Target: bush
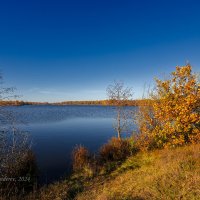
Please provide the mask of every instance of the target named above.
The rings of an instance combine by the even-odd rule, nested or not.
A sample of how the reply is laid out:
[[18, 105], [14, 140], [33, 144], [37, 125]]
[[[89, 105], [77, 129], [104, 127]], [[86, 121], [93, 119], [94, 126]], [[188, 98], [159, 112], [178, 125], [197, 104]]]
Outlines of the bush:
[[72, 152], [72, 163], [73, 171], [82, 175], [85, 177], [92, 177], [96, 171], [96, 163], [95, 159], [93, 159], [88, 150], [88, 149], [80, 145], [81, 146], [76, 146]]
[[5, 164], [4, 168], [1, 172], [1, 177], [2, 181], [0, 181], [0, 186], [1, 190], [0, 193], [0, 197], [5, 198], [10, 198], [14, 195], [22, 195], [32, 190], [36, 184], [37, 180], [37, 168], [35, 156], [31, 150], [26, 150], [28, 151], [18, 154], [16, 153], [10, 157], [9, 158]]
[[133, 150], [133, 148], [130, 143], [129, 140], [125, 139], [121, 139], [113, 137], [108, 143], [103, 145], [100, 149], [99, 152], [100, 160], [104, 162], [115, 161], [121, 161], [125, 159], [132, 154]]
[[164, 81], [156, 79], [156, 88], [150, 95], [151, 100], [147, 101], [147, 104], [143, 106], [139, 106], [139, 110], [138, 115], [136, 119], [139, 130], [139, 144], [144, 147], [148, 149], [157, 148], [163, 148], [179, 146], [190, 143], [196, 143], [200, 141], [200, 97], [200, 85], [196, 75], [192, 73], [192, 69], [190, 65], [182, 67], [177, 67], [175, 72], [172, 72], [170, 79]]
[[88, 149], [87, 149], [84, 147], [80, 145], [81, 146], [76, 146], [72, 152], [72, 159], [73, 167], [73, 171], [79, 171], [83, 169], [87, 164], [88, 166], [90, 155]]

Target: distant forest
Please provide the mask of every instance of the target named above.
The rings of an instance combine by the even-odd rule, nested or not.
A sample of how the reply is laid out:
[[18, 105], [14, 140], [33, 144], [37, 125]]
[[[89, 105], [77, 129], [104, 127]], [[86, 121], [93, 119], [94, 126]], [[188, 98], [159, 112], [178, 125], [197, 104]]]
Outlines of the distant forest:
[[[109, 106], [113, 106], [115, 105], [115, 101], [113, 100], [105, 100], [87, 101], [68, 101], [52, 103], [46, 102], [36, 102], [20, 101], [18, 100], [14, 101], [10, 101], [6, 100], [8, 101], [0, 101], [0, 106], [15, 106], [32, 105], [61, 105], [59, 106], [66, 105], [100, 105]], [[124, 103], [124, 106], [134, 106], [143, 105], [145, 104], [147, 100], [145, 99], [140, 99], [138, 100], [127, 100], [126, 102], [122, 102]]]

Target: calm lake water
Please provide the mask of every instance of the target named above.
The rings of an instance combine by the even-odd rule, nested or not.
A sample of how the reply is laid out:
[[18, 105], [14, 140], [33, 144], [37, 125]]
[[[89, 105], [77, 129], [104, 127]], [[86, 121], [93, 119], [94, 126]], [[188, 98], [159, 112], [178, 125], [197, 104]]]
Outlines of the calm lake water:
[[[24, 130], [29, 131], [33, 143], [32, 148], [36, 156], [38, 165], [40, 172], [40, 181], [43, 183], [48, 183], [57, 180], [70, 172], [71, 156], [71, 152], [74, 147], [79, 144], [83, 145], [93, 152], [96, 152], [102, 144], [106, 143], [112, 136], [116, 136], [116, 132], [113, 128], [113, 124], [115, 120], [115, 116], [116, 112], [115, 107], [109, 106], [51, 106], [23, 106], [13, 107], [15, 106], [6, 107], [6, 109], [12, 112], [18, 121], [18, 126]], [[135, 109], [127, 106], [126, 110]]]

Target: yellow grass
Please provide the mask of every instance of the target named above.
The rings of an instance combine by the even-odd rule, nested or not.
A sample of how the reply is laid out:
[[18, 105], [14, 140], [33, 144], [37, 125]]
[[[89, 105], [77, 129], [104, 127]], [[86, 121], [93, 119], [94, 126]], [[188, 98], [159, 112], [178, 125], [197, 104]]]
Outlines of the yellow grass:
[[200, 199], [200, 145], [191, 145], [193, 146], [188, 146], [171, 150], [159, 150], [148, 153], [141, 153], [134, 157], [129, 158], [124, 164], [111, 174], [110, 180], [106, 180], [99, 184], [95, 180], [81, 193], [77, 195], [76, 199], [79, 200], [127, 200], [136, 199], [140, 200], [147, 199], [159, 199], [167, 200], [178, 199], [189, 200]]
[[97, 175], [92, 178], [85, 178], [74, 175], [71, 179], [55, 183], [41, 189], [37, 190], [23, 198], [11, 198], [9, 199], [44, 200], [70, 200], [74, 199], [79, 200], [200, 200], [200, 144], [181, 147], [174, 149], [166, 149], [149, 152], [141, 152], [134, 156], [132, 156], [127, 159], [110, 174]]

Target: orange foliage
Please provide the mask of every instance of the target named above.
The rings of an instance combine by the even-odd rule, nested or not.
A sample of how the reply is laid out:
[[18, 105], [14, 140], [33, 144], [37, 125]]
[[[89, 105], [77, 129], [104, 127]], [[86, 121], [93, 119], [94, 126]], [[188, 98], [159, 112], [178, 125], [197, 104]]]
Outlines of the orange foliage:
[[81, 146], [76, 146], [73, 151], [72, 153], [73, 169], [75, 171], [81, 171], [87, 164], [88, 166], [90, 155], [88, 149], [87, 149], [84, 147], [80, 145]]
[[156, 89], [151, 95], [153, 101], [148, 101], [146, 105], [139, 107], [139, 114], [137, 120], [139, 128], [140, 133], [139, 140], [138, 140], [143, 147], [154, 148], [163, 148], [174, 146], [179, 146], [188, 143], [196, 143], [200, 141], [200, 85], [195, 74], [193, 74], [191, 66], [187, 65], [182, 67], [176, 67], [176, 71], [171, 74], [171, 79], [163, 81], [156, 79]]
[[131, 145], [129, 141], [127, 140], [122, 140], [114, 137], [110, 139], [108, 143], [105, 144], [101, 147], [99, 152], [100, 156], [100, 160], [104, 162], [111, 161], [119, 161], [124, 159], [128, 156], [130, 156], [131, 152]]

